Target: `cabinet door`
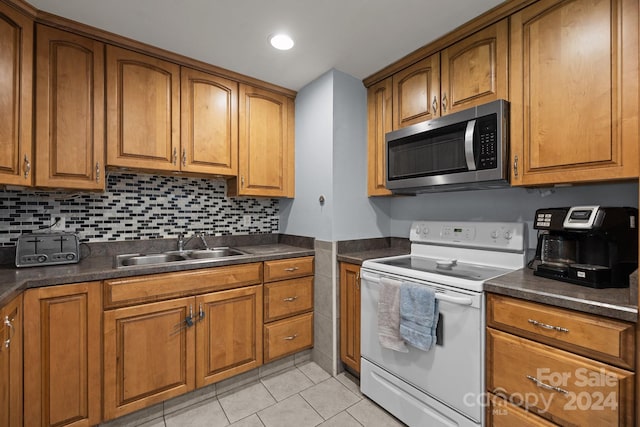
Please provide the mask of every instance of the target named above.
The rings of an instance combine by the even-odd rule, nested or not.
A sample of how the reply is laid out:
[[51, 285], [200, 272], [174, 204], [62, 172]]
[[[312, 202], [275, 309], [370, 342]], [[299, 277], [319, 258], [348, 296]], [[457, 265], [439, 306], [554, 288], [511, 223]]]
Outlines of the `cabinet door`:
[[107, 45], [106, 67], [107, 107], [107, 160], [109, 165], [142, 169], [175, 171], [179, 170], [180, 107], [180, 67], [175, 64], [138, 53]]
[[32, 185], [32, 102], [33, 56], [33, 20], [17, 11], [5, 3], [0, 3], [0, 164], [0, 184], [7, 184], [27, 186]]
[[392, 91], [393, 85], [392, 78], [390, 77], [368, 88], [367, 94], [368, 128], [368, 196], [382, 196], [391, 195], [391, 191], [386, 188], [386, 155], [385, 134], [393, 129], [393, 113], [392, 104], [393, 100]]
[[21, 427], [23, 423], [23, 379], [22, 375], [23, 369], [22, 338], [23, 334], [22, 329], [23, 325], [22, 314], [22, 294], [13, 300], [0, 310], [0, 425], [8, 427]]
[[542, 0], [511, 16], [510, 90], [511, 100], [511, 114], [512, 184], [519, 185], [567, 183], [638, 177], [638, 2], [634, 0], [576, 0], [570, 1]]
[[181, 73], [181, 144], [182, 148], [181, 157], [181, 171], [222, 175], [237, 175], [238, 113], [238, 86], [236, 82], [191, 69], [182, 66]]
[[360, 370], [360, 266], [341, 262], [340, 267], [340, 355], [342, 362], [359, 374]]
[[441, 51], [441, 111], [442, 115], [448, 114], [474, 106], [499, 99], [508, 99], [508, 20], [505, 19], [484, 29]]
[[36, 186], [84, 189], [104, 189], [105, 164], [104, 157], [104, 45], [100, 42], [42, 25], [37, 25], [36, 32], [37, 55], [36, 60], [36, 171]]
[[109, 419], [117, 417], [185, 393], [194, 389], [194, 327], [187, 324], [187, 318], [194, 313], [194, 298], [190, 297], [112, 310], [104, 311], [104, 418]]
[[439, 54], [434, 54], [393, 75], [393, 126], [394, 130], [437, 117], [441, 115], [440, 108], [440, 59]]
[[294, 142], [293, 121], [294, 109], [293, 100], [283, 95], [241, 84], [239, 102], [239, 167], [238, 178], [230, 182], [229, 195], [244, 195], [278, 197], [294, 197]]
[[100, 281], [47, 287], [29, 290], [24, 295], [24, 367], [24, 413], [25, 426], [91, 426], [100, 422], [101, 415], [100, 374], [101, 353], [100, 324], [101, 309], [100, 298]]
[[198, 309], [196, 337], [196, 382], [198, 387], [217, 382], [228, 377], [256, 368], [262, 364], [262, 285], [212, 293], [196, 297], [196, 302]]

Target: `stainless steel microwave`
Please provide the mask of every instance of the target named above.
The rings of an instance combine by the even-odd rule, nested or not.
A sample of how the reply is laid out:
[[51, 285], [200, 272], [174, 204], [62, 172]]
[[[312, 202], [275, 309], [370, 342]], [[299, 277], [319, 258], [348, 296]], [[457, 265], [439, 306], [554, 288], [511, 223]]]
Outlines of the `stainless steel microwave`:
[[400, 194], [413, 194], [425, 192], [450, 191], [470, 189], [499, 188], [509, 186], [509, 157], [508, 153], [509, 115], [509, 103], [503, 99], [492, 102], [447, 115], [387, 133], [385, 137], [387, 158], [386, 173], [386, 185], [392, 192]]

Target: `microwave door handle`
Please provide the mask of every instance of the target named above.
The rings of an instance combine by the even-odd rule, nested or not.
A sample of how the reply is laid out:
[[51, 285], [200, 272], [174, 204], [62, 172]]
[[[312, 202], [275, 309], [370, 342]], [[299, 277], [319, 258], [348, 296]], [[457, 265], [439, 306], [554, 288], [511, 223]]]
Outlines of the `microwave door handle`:
[[467, 123], [465, 134], [465, 156], [468, 170], [472, 171], [476, 170], [473, 139], [474, 139], [476, 120], [472, 120]]

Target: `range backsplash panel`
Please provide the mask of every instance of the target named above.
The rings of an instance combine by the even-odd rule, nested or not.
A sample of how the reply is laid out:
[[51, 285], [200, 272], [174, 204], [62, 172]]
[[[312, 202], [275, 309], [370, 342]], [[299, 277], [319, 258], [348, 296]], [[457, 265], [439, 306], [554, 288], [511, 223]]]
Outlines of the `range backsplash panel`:
[[[49, 226], [51, 217], [62, 216], [65, 220], [65, 231], [78, 234], [82, 242], [95, 242], [163, 238], [175, 238], [180, 232], [190, 235], [195, 232], [204, 232], [214, 236], [271, 233], [277, 233], [279, 228], [279, 204], [277, 199], [247, 198], [243, 197], [231, 198], [225, 196], [225, 181], [221, 179], [209, 179], [110, 172], [107, 177], [106, 191], [102, 193], [43, 192], [29, 189], [21, 190], [0, 190], [0, 246], [13, 246], [21, 232], [29, 232]], [[246, 214], [251, 216], [249, 227], [244, 225]]]

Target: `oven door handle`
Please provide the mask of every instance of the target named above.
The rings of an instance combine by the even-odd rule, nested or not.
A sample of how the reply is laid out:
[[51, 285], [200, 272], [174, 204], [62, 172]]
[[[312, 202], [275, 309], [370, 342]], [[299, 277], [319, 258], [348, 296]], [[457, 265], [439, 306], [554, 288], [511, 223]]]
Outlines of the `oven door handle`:
[[[465, 305], [469, 306], [473, 304], [473, 299], [466, 297], [457, 297], [449, 295], [445, 293], [436, 291], [435, 298], [439, 300], [456, 304], [461, 305]], [[380, 283], [380, 278], [363, 272], [361, 273], [361, 277], [363, 280], [375, 283]], [[393, 280], [397, 282], [401, 282], [393, 279], [387, 279], [389, 280]]]

